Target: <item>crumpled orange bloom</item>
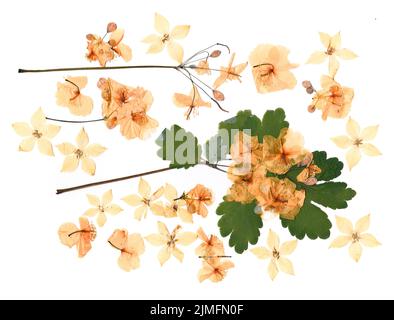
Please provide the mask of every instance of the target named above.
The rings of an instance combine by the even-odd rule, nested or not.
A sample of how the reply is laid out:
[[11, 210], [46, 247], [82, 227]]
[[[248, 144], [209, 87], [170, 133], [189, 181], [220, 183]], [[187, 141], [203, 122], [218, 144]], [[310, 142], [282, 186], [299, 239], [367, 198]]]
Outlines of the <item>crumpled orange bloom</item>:
[[255, 183], [248, 189], [255, 197], [262, 209], [266, 211], [272, 211], [278, 214], [282, 217], [286, 219], [292, 220], [296, 217], [304, 203], [305, 197], [305, 190], [297, 190], [295, 184], [290, 180], [286, 178], [285, 179], [281, 179], [273, 177], [267, 177], [262, 179], [257, 183]]
[[140, 234], [134, 233], [129, 235], [127, 230], [116, 229], [107, 241], [113, 247], [121, 252], [120, 256], [118, 259], [118, 264], [121, 269], [128, 272], [136, 269], [140, 267], [140, 255], [144, 254], [145, 248], [144, 241]]
[[59, 106], [68, 107], [71, 113], [75, 115], [81, 116], [85, 116], [90, 114], [93, 108], [93, 101], [91, 97], [86, 96], [81, 93], [81, 89], [85, 88], [88, 80], [87, 77], [68, 77], [64, 80], [67, 82], [62, 83], [58, 82], [57, 87], [57, 94], [56, 92], [57, 103]]
[[59, 227], [58, 234], [61, 243], [71, 248], [76, 245], [79, 257], [83, 257], [89, 252], [92, 247], [91, 242], [95, 240], [96, 236], [96, 229], [94, 225], [90, 223], [88, 219], [84, 217], [79, 218], [80, 227], [78, 228], [75, 224], [71, 223], [67, 223], [63, 224]]
[[72, 172], [76, 170], [81, 162], [82, 170], [90, 175], [95, 175], [96, 170], [96, 166], [95, 162], [90, 158], [100, 156], [107, 149], [99, 144], [89, 144], [89, 138], [84, 128], [82, 128], [76, 139], [77, 147], [70, 143], [63, 143], [57, 146], [58, 149], [65, 157], [61, 171], [64, 172]]
[[193, 189], [186, 193], [185, 197], [187, 208], [189, 213], [196, 213], [205, 218], [208, 214], [208, 210], [206, 205], [211, 205], [213, 202], [213, 198], [211, 190], [200, 184], [197, 184]]
[[198, 278], [200, 282], [202, 282], [208, 279], [214, 283], [222, 281], [227, 274], [228, 270], [234, 267], [234, 263], [228, 260], [218, 259], [209, 259], [204, 261], [203, 262], [203, 266], [200, 270], [198, 274]]
[[349, 59], [353, 59], [357, 57], [357, 55], [349, 49], [341, 48], [341, 36], [339, 32], [332, 36], [331, 36], [326, 33], [321, 32], [319, 33], [321, 42], [326, 50], [324, 51], [317, 51], [312, 54], [307, 62], [311, 64], [319, 64], [325, 61], [328, 56], [329, 60], [329, 72], [330, 76], [334, 76], [337, 71], [339, 67], [339, 63], [336, 57], [348, 60]]
[[263, 161], [268, 171], [278, 174], [284, 174], [294, 165], [299, 163], [304, 160], [308, 153], [304, 148], [304, 140], [301, 134], [287, 128], [281, 130], [280, 136], [276, 138], [272, 136], [264, 136], [263, 145]]
[[111, 79], [105, 79], [101, 78], [98, 83], [98, 87], [102, 90], [103, 105], [102, 103], [102, 113], [106, 121], [107, 127], [111, 129], [115, 127], [119, 124], [122, 135], [129, 139], [137, 138], [144, 139], [146, 138], [158, 127], [159, 123], [154, 119], [147, 115], [147, 113], [153, 102], [153, 97], [150, 91], [140, 87], [135, 88], [123, 85]]
[[252, 67], [252, 71], [257, 91], [260, 93], [265, 93], [277, 91], [285, 89], [293, 89], [297, 82], [296, 78], [289, 70], [295, 68], [299, 65], [290, 63], [288, 59], [289, 50], [282, 46], [277, 46], [266, 44], [261, 44], [252, 51], [249, 57], [249, 61]]
[[102, 67], [106, 66], [107, 62], [112, 61], [116, 55], [120, 56], [127, 62], [131, 60], [132, 56], [132, 52], [130, 47], [121, 42], [123, 39], [124, 34], [124, 30], [116, 27], [116, 29], [111, 32], [110, 40], [107, 42], [102, 38], [96, 35], [90, 34], [87, 35], [88, 44], [87, 48], [88, 52], [86, 56], [89, 61], [98, 61]]
[[322, 119], [325, 120], [329, 117], [336, 118], [345, 118], [349, 113], [351, 108], [352, 102], [354, 95], [354, 90], [350, 88], [342, 86], [331, 77], [324, 75], [321, 78], [321, 85], [322, 89], [316, 92], [313, 98], [310, 108], [315, 109], [322, 110]]
[[212, 234], [209, 238], [201, 227], [197, 230], [197, 232], [198, 238], [203, 241], [196, 249], [195, 251], [196, 255], [197, 255], [202, 258], [207, 259], [217, 258], [219, 256], [223, 256], [224, 254], [224, 248], [223, 243], [217, 236], [213, 235]]
[[186, 203], [182, 196], [178, 196], [178, 193], [175, 187], [167, 183], [164, 187], [164, 197], [167, 199], [168, 203], [164, 205], [163, 210], [163, 216], [168, 218], [175, 217], [179, 217], [183, 222], [188, 223], [193, 223], [192, 214], [187, 210]]
[[185, 246], [192, 244], [197, 238], [197, 235], [192, 232], [183, 232], [179, 233], [181, 226], [176, 226], [170, 234], [165, 224], [159, 221], [158, 224], [158, 234], [151, 234], [144, 238], [153, 245], [158, 246], [162, 246], [162, 248], [158, 254], [158, 259], [161, 265], [163, 266], [165, 262], [169, 260], [172, 255], [181, 262], [183, 261], [184, 255], [182, 251], [176, 246], [180, 245]]
[[263, 144], [259, 143], [257, 136], [250, 136], [242, 131], [240, 131], [235, 135], [234, 140], [230, 148], [230, 152], [232, 160], [237, 163], [242, 163], [246, 166], [248, 164], [254, 165], [258, 165], [262, 164], [264, 155], [263, 148]]
[[233, 66], [235, 55], [235, 53], [233, 53], [230, 58], [230, 60], [227, 67], [221, 67], [220, 69], [220, 73], [218, 77], [215, 81], [212, 88], [216, 89], [226, 82], [228, 80], [238, 80], [241, 82], [240, 76], [243, 71], [244, 71], [248, 64], [247, 62], [234, 66]]
[[318, 174], [321, 173], [321, 169], [316, 165], [312, 163], [310, 164], [300, 172], [296, 179], [298, 180], [296, 181], [303, 183], [307, 185], [313, 185], [317, 183], [317, 179], [314, 177]]
[[54, 156], [53, 149], [50, 139], [54, 138], [58, 133], [60, 131], [60, 127], [52, 124], [47, 124], [46, 118], [41, 108], [40, 108], [31, 116], [31, 125], [27, 123], [23, 122], [18, 122], [13, 124], [12, 126], [16, 133], [20, 136], [24, 138], [19, 147], [19, 151], [28, 152], [32, 151], [37, 142], [38, 149], [42, 154], [50, 156]]
[[175, 41], [177, 40], [184, 39], [188, 34], [190, 29], [190, 25], [179, 25], [170, 30], [170, 25], [167, 19], [161, 15], [155, 12], [155, 28], [159, 35], [153, 34], [149, 35], [142, 40], [142, 42], [150, 44], [147, 53], [159, 53], [167, 46], [168, 53], [170, 57], [179, 63], [183, 62], [183, 57], [184, 53], [183, 48]]
[[202, 99], [198, 90], [194, 85], [189, 95], [187, 95], [179, 93], [175, 93], [173, 97], [173, 101], [176, 106], [179, 107], [184, 107], [188, 108], [186, 112], [185, 113], [185, 117], [188, 121], [189, 120], [192, 113], [195, 117], [198, 113], [198, 109], [201, 107], [206, 107], [210, 108], [211, 106], [210, 102], [206, 102]]

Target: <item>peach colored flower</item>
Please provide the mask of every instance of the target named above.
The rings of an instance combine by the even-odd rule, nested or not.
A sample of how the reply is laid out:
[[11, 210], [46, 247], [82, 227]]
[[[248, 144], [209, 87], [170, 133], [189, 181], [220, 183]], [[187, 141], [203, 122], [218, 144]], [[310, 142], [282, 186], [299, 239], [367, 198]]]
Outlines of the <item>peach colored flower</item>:
[[27, 123], [23, 122], [19, 122], [12, 124], [13, 128], [18, 135], [24, 138], [19, 147], [19, 151], [28, 152], [32, 151], [37, 142], [38, 149], [42, 154], [50, 156], [54, 156], [53, 149], [50, 139], [54, 138], [58, 133], [60, 131], [60, 127], [52, 124], [47, 124], [46, 118], [41, 108], [40, 108], [31, 116], [31, 126]]
[[375, 138], [377, 134], [379, 125], [366, 127], [362, 130], [357, 122], [350, 117], [346, 125], [348, 136], [338, 136], [331, 139], [338, 147], [345, 149], [349, 149], [346, 155], [346, 159], [350, 170], [356, 165], [358, 164], [361, 158], [361, 150], [365, 155], [372, 156], [377, 156], [382, 155], [378, 148], [369, 142]]
[[341, 48], [341, 36], [339, 32], [332, 36], [331, 36], [326, 33], [320, 32], [320, 39], [326, 51], [317, 51], [312, 54], [307, 62], [311, 64], [319, 64], [325, 61], [328, 56], [329, 60], [329, 72], [330, 76], [334, 76], [339, 67], [339, 63], [336, 57], [348, 60], [349, 59], [353, 59], [357, 57], [357, 55], [349, 49]]
[[211, 259], [216, 258], [219, 256], [223, 256], [224, 254], [224, 248], [223, 243], [217, 236], [213, 235], [212, 234], [209, 238], [206, 234], [201, 227], [197, 230], [198, 239], [202, 240], [202, 243], [196, 248], [195, 253], [200, 257], [206, 259]]
[[166, 45], [169, 56], [180, 64], [183, 60], [184, 52], [182, 46], [180, 46], [176, 40], [184, 39], [188, 34], [190, 29], [190, 25], [178, 25], [170, 30], [170, 25], [167, 19], [161, 15], [155, 12], [155, 28], [159, 35], [153, 34], [149, 35], [142, 40], [142, 42], [150, 44], [147, 53], [160, 53]]
[[216, 79], [214, 83], [213, 88], [216, 89], [226, 82], [227, 80], [231, 81], [232, 80], [238, 80], [241, 82], [240, 76], [243, 71], [244, 71], [248, 64], [247, 62], [234, 66], [233, 66], [235, 55], [235, 53], [233, 53], [230, 58], [230, 60], [227, 67], [221, 67], [220, 70], [221, 70], [219, 75], [217, 79]]
[[115, 215], [124, 210], [118, 205], [112, 203], [113, 197], [112, 190], [109, 190], [102, 195], [101, 200], [97, 196], [88, 194], [87, 197], [89, 202], [93, 207], [87, 210], [85, 213], [86, 216], [93, 217], [97, 215], [97, 223], [101, 228], [105, 224], [107, 220], [106, 213], [111, 215]]
[[191, 244], [197, 239], [197, 235], [192, 232], [185, 232], [179, 233], [181, 226], [176, 226], [170, 234], [165, 224], [159, 221], [158, 224], [158, 228], [159, 234], [154, 234], [148, 235], [145, 239], [150, 243], [155, 246], [161, 246], [162, 248], [158, 254], [158, 259], [162, 267], [165, 262], [169, 260], [172, 255], [181, 262], [183, 261], [184, 253], [176, 246], [179, 245], [186, 246]]
[[184, 107], [188, 108], [185, 114], [186, 119], [189, 120], [192, 113], [194, 116], [198, 114], [198, 109], [201, 107], [206, 107], [210, 108], [211, 106], [210, 102], [207, 102], [203, 101], [198, 90], [194, 85], [189, 95], [187, 95], [179, 93], [175, 93], [173, 97], [173, 101], [176, 106], [179, 107]]
[[352, 102], [354, 95], [354, 90], [350, 88], [342, 86], [332, 78], [328, 76], [323, 75], [321, 78], [321, 85], [322, 89], [316, 92], [312, 99], [312, 102], [310, 106], [311, 110], [316, 110], [314, 109], [322, 110], [322, 119], [325, 120], [329, 117], [336, 118], [342, 118], [346, 117], [349, 113], [351, 108]]
[[193, 223], [192, 214], [188, 212], [186, 206], [186, 202], [182, 196], [179, 196], [177, 191], [173, 185], [167, 183], [164, 187], [164, 197], [167, 199], [168, 203], [164, 205], [163, 210], [163, 217], [179, 217], [183, 222], [188, 223]]
[[201, 75], [208, 74], [206, 75], [211, 75], [211, 71], [209, 65], [208, 60], [201, 60], [194, 69], [195, 70], [197, 74]]
[[282, 46], [277, 46], [265, 44], [266, 45], [261, 44], [252, 51], [249, 57], [249, 61], [252, 67], [252, 71], [257, 91], [260, 93], [265, 93], [294, 88], [297, 82], [295, 77], [289, 70], [295, 68], [299, 65], [289, 63], [288, 57], [289, 50]]
[[264, 154], [263, 149], [263, 144], [259, 143], [257, 136], [250, 136], [242, 131], [239, 131], [234, 137], [234, 141], [230, 148], [231, 159], [237, 163], [245, 163], [245, 167], [248, 164], [255, 165], [261, 165], [263, 162], [263, 158]]
[[140, 178], [138, 189], [139, 195], [133, 194], [127, 196], [121, 199], [131, 206], [137, 206], [136, 211], [135, 209], [134, 215], [135, 219], [140, 220], [147, 217], [148, 208], [156, 215], [164, 215], [163, 205], [160, 201], [156, 201], [164, 194], [164, 188], [162, 187], [158, 188], [152, 195], [150, 185], [144, 179]]
[[95, 175], [96, 170], [96, 166], [95, 162], [90, 158], [100, 156], [107, 149], [99, 144], [89, 144], [89, 138], [84, 128], [82, 128], [76, 139], [77, 147], [70, 143], [63, 143], [57, 146], [58, 149], [65, 157], [61, 171], [64, 172], [72, 172], [76, 170], [80, 164], [83, 171], [91, 175]]
[[81, 93], [81, 89], [85, 88], [88, 80], [87, 77], [68, 77], [64, 80], [67, 81], [63, 83], [57, 82], [57, 91], [56, 96], [58, 105], [69, 108], [70, 112], [75, 115], [81, 116], [85, 116], [90, 114], [93, 108], [93, 101], [90, 97], [86, 96]]
[[211, 205], [213, 202], [213, 198], [211, 190], [200, 184], [197, 184], [193, 189], [186, 193], [185, 197], [187, 208], [189, 213], [196, 213], [202, 217], [206, 217], [208, 213], [208, 209], [207, 209], [206, 205]]
[[257, 258], [262, 259], [270, 259], [270, 262], [268, 266], [268, 273], [271, 279], [274, 280], [278, 274], [279, 270], [290, 275], [294, 275], [294, 272], [292, 262], [288, 259], [286, 257], [295, 251], [297, 244], [297, 240], [288, 241], [280, 245], [280, 240], [277, 234], [270, 229], [268, 236], [267, 241], [268, 248], [264, 247], [257, 247], [250, 250]]
[[88, 219], [84, 217], [79, 218], [80, 227], [78, 228], [75, 224], [71, 223], [67, 223], [63, 224], [59, 227], [58, 234], [61, 243], [71, 248], [76, 245], [79, 257], [83, 257], [89, 252], [92, 247], [91, 242], [95, 240], [96, 236], [96, 229], [94, 225], [90, 223]]
[[344, 235], [338, 237], [331, 243], [330, 248], [342, 248], [350, 243], [349, 250], [349, 254], [354, 261], [358, 262], [361, 257], [362, 253], [362, 245], [369, 247], [376, 247], [381, 245], [378, 241], [373, 235], [369, 233], [364, 233], [369, 229], [370, 223], [370, 215], [366, 215], [357, 221], [354, 228], [350, 220], [344, 217], [336, 216], [336, 223], [338, 228], [340, 232], [344, 233]]
[[299, 163], [304, 160], [305, 156], [309, 153], [304, 148], [304, 140], [301, 134], [287, 128], [281, 130], [280, 136], [276, 138], [272, 136], [264, 136], [263, 145], [263, 162], [268, 171], [278, 174], [284, 174], [294, 165]]
[[198, 278], [200, 282], [202, 282], [208, 279], [214, 283], [222, 281], [227, 274], [228, 269], [233, 268], [234, 266], [233, 262], [229, 261], [230, 260], [216, 259], [211, 259], [203, 261], [203, 266], [200, 270], [198, 274]]
[[118, 263], [119, 267], [125, 271], [129, 272], [132, 270], [138, 269], [140, 266], [140, 255], [144, 254], [145, 248], [144, 241], [140, 234], [136, 233], [130, 234], [125, 230], [116, 229], [108, 240], [108, 242], [111, 246], [120, 251], [120, 255], [118, 259]]

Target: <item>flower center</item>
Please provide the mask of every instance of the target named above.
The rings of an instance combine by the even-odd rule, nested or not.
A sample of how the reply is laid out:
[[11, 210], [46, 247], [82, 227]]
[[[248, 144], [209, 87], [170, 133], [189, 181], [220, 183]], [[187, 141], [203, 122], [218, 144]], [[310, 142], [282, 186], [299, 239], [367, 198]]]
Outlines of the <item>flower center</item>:
[[358, 242], [360, 239], [360, 237], [358, 233], [353, 233], [352, 235], [352, 239], [353, 243]]
[[144, 197], [142, 201], [145, 205], [149, 206], [150, 204], [150, 199], [145, 198]]
[[103, 206], [101, 205], [100, 204], [98, 208], [101, 213], [104, 213], [105, 211]]
[[277, 261], [280, 257], [280, 254], [275, 248], [273, 251], [273, 258], [277, 259]]
[[173, 248], [175, 247], [175, 244], [177, 240], [175, 239], [175, 235], [173, 234], [171, 235], [170, 236], [170, 237], [167, 243], [167, 246]]
[[167, 34], [164, 34], [161, 40], [163, 44], [164, 43], [167, 42], [169, 39], [169, 34], [165, 33]]
[[327, 55], [331, 55], [334, 54], [335, 50], [333, 47], [329, 46], [327, 49], [326, 53]]
[[131, 113], [131, 115], [132, 121], [136, 122], [138, 125], [142, 126], [147, 124], [148, 123], [148, 119], [145, 112], [134, 112], [136, 113]]
[[82, 158], [84, 154], [82, 150], [78, 149], [73, 153], [76, 155], [77, 159], [81, 159]]
[[268, 77], [273, 73], [274, 73], [274, 67], [272, 64], [268, 63], [262, 63], [264, 64], [255, 65], [252, 70], [256, 70], [259, 78], [263, 78]]
[[357, 139], [352, 143], [357, 147], [359, 147], [363, 144], [363, 140], [359, 138]]
[[32, 134], [32, 136], [38, 139], [40, 139], [42, 136], [42, 132], [41, 134], [38, 130], [34, 130]]

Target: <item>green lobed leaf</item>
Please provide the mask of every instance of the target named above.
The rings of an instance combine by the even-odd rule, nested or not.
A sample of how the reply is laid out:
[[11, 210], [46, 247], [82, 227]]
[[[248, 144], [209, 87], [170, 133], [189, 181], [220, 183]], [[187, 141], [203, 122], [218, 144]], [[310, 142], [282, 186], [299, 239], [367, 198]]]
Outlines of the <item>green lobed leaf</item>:
[[347, 188], [347, 184], [342, 182], [327, 182], [325, 183], [319, 184], [311, 186], [306, 186], [306, 198], [310, 201], [314, 202], [326, 207], [333, 209], [343, 209], [348, 207], [347, 201], [351, 200], [357, 193], [351, 188]]
[[234, 202], [226, 201], [224, 197], [224, 202], [220, 203], [216, 211], [217, 214], [221, 217], [218, 222], [218, 227], [219, 225], [221, 235], [224, 237], [230, 236], [229, 243], [230, 246], [235, 248], [235, 251], [240, 254], [248, 248], [248, 244], [256, 244], [260, 235], [259, 229], [263, 226], [263, 223], [261, 217], [255, 213], [255, 208], [257, 204], [255, 201], [247, 204], [243, 204], [239, 202]]
[[160, 148], [157, 153], [163, 160], [167, 160], [171, 162], [170, 165], [171, 168], [188, 168], [196, 165], [200, 162], [201, 156], [201, 147], [198, 142], [198, 139], [191, 133], [186, 131], [178, 125], [174, 125], [169, 129], [164, 129], [160, 135], [156, 140], [156, 144], [160, 146]]
[[270, 110], [266, 111], [262, 120], [262, 132], [263, 136], [268, 135], [272, 136], [276, 138], [280, 136], [280, 132], [283, 128], [287, 128], [289, 127], [289, 123], [285, 120], [286, 117], [285, 112], [282, 108], [278, 108], [275, 110]]
[[322, 172], [321, 173], [316, 175], [317, 180], [322, 181], [329, 181], [334, 179], [341, 175], [341, 172], [343, 168], [343, 163], [336, 158], [327, 158], [327, 153], [323, 151], [316, 151], [314, 152], [313, 153], [313, 158], [314, 164], [315, 164], [320, 168]]

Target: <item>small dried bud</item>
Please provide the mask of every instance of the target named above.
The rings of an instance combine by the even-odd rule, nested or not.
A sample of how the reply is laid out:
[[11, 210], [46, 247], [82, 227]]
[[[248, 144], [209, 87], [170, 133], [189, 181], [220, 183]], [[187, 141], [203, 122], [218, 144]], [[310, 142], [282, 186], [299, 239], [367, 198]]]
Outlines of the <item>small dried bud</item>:
[[302, 82], [302, 86], [307, 89], [307, 88], [312, 87], [312, 85], [310, 81], [306, 80]]
[[108, 23], [107, 28], [107, 33], [112, 32], [114, 32], [117, 28], [117, 24], [113, 22], [109, 22], [111, 23]]
[[107, 127], [108, 129], [112, 129], [116, 127], [118, 123], [118, 121], [117, 117], [113, 117], [109, 119], [106, 122]]
[[310, 177], [303, 183], [306, 185], [313, 186], [311, 185], [316, 185], [317, 183], [317, 178], [315, 177]]
[[308, 112], [312, 113], [315, 112], [316, 108], [314, 105], [309, 105], [308, 108]]
[[87, 34], [86, 37], [87, 40], [91, 41], [95, 39], [94, 35], [92, 34]]
[[313, 155], [312, 153], [308, 153], [305, 157], [299, 164], [299, 166], [305, 166], [309, 165], [312, 161], [313, 159]]
[[108, 41], [108, 43], [111, 47], [115, 47], [117, 44], [117, 42], [115, 40], [111, 39]]
[[313, 94], [315, 90], [314, 89], [313, 87], [308, 87], [307, 89], [306, 87], [306, 92], [309, 94]]
[[224, 95], [221, 91], [215, 90], [213, 90], [213, 94], [214, 98], [218, 101], [223, 101], [225, 100], [225, 96]]
[[215, 51], [211, 52], [210, 57], [212, 58], [216, 58], [220, 56], [221, 55], [221, 51], [219, 50], [213, 50]]

